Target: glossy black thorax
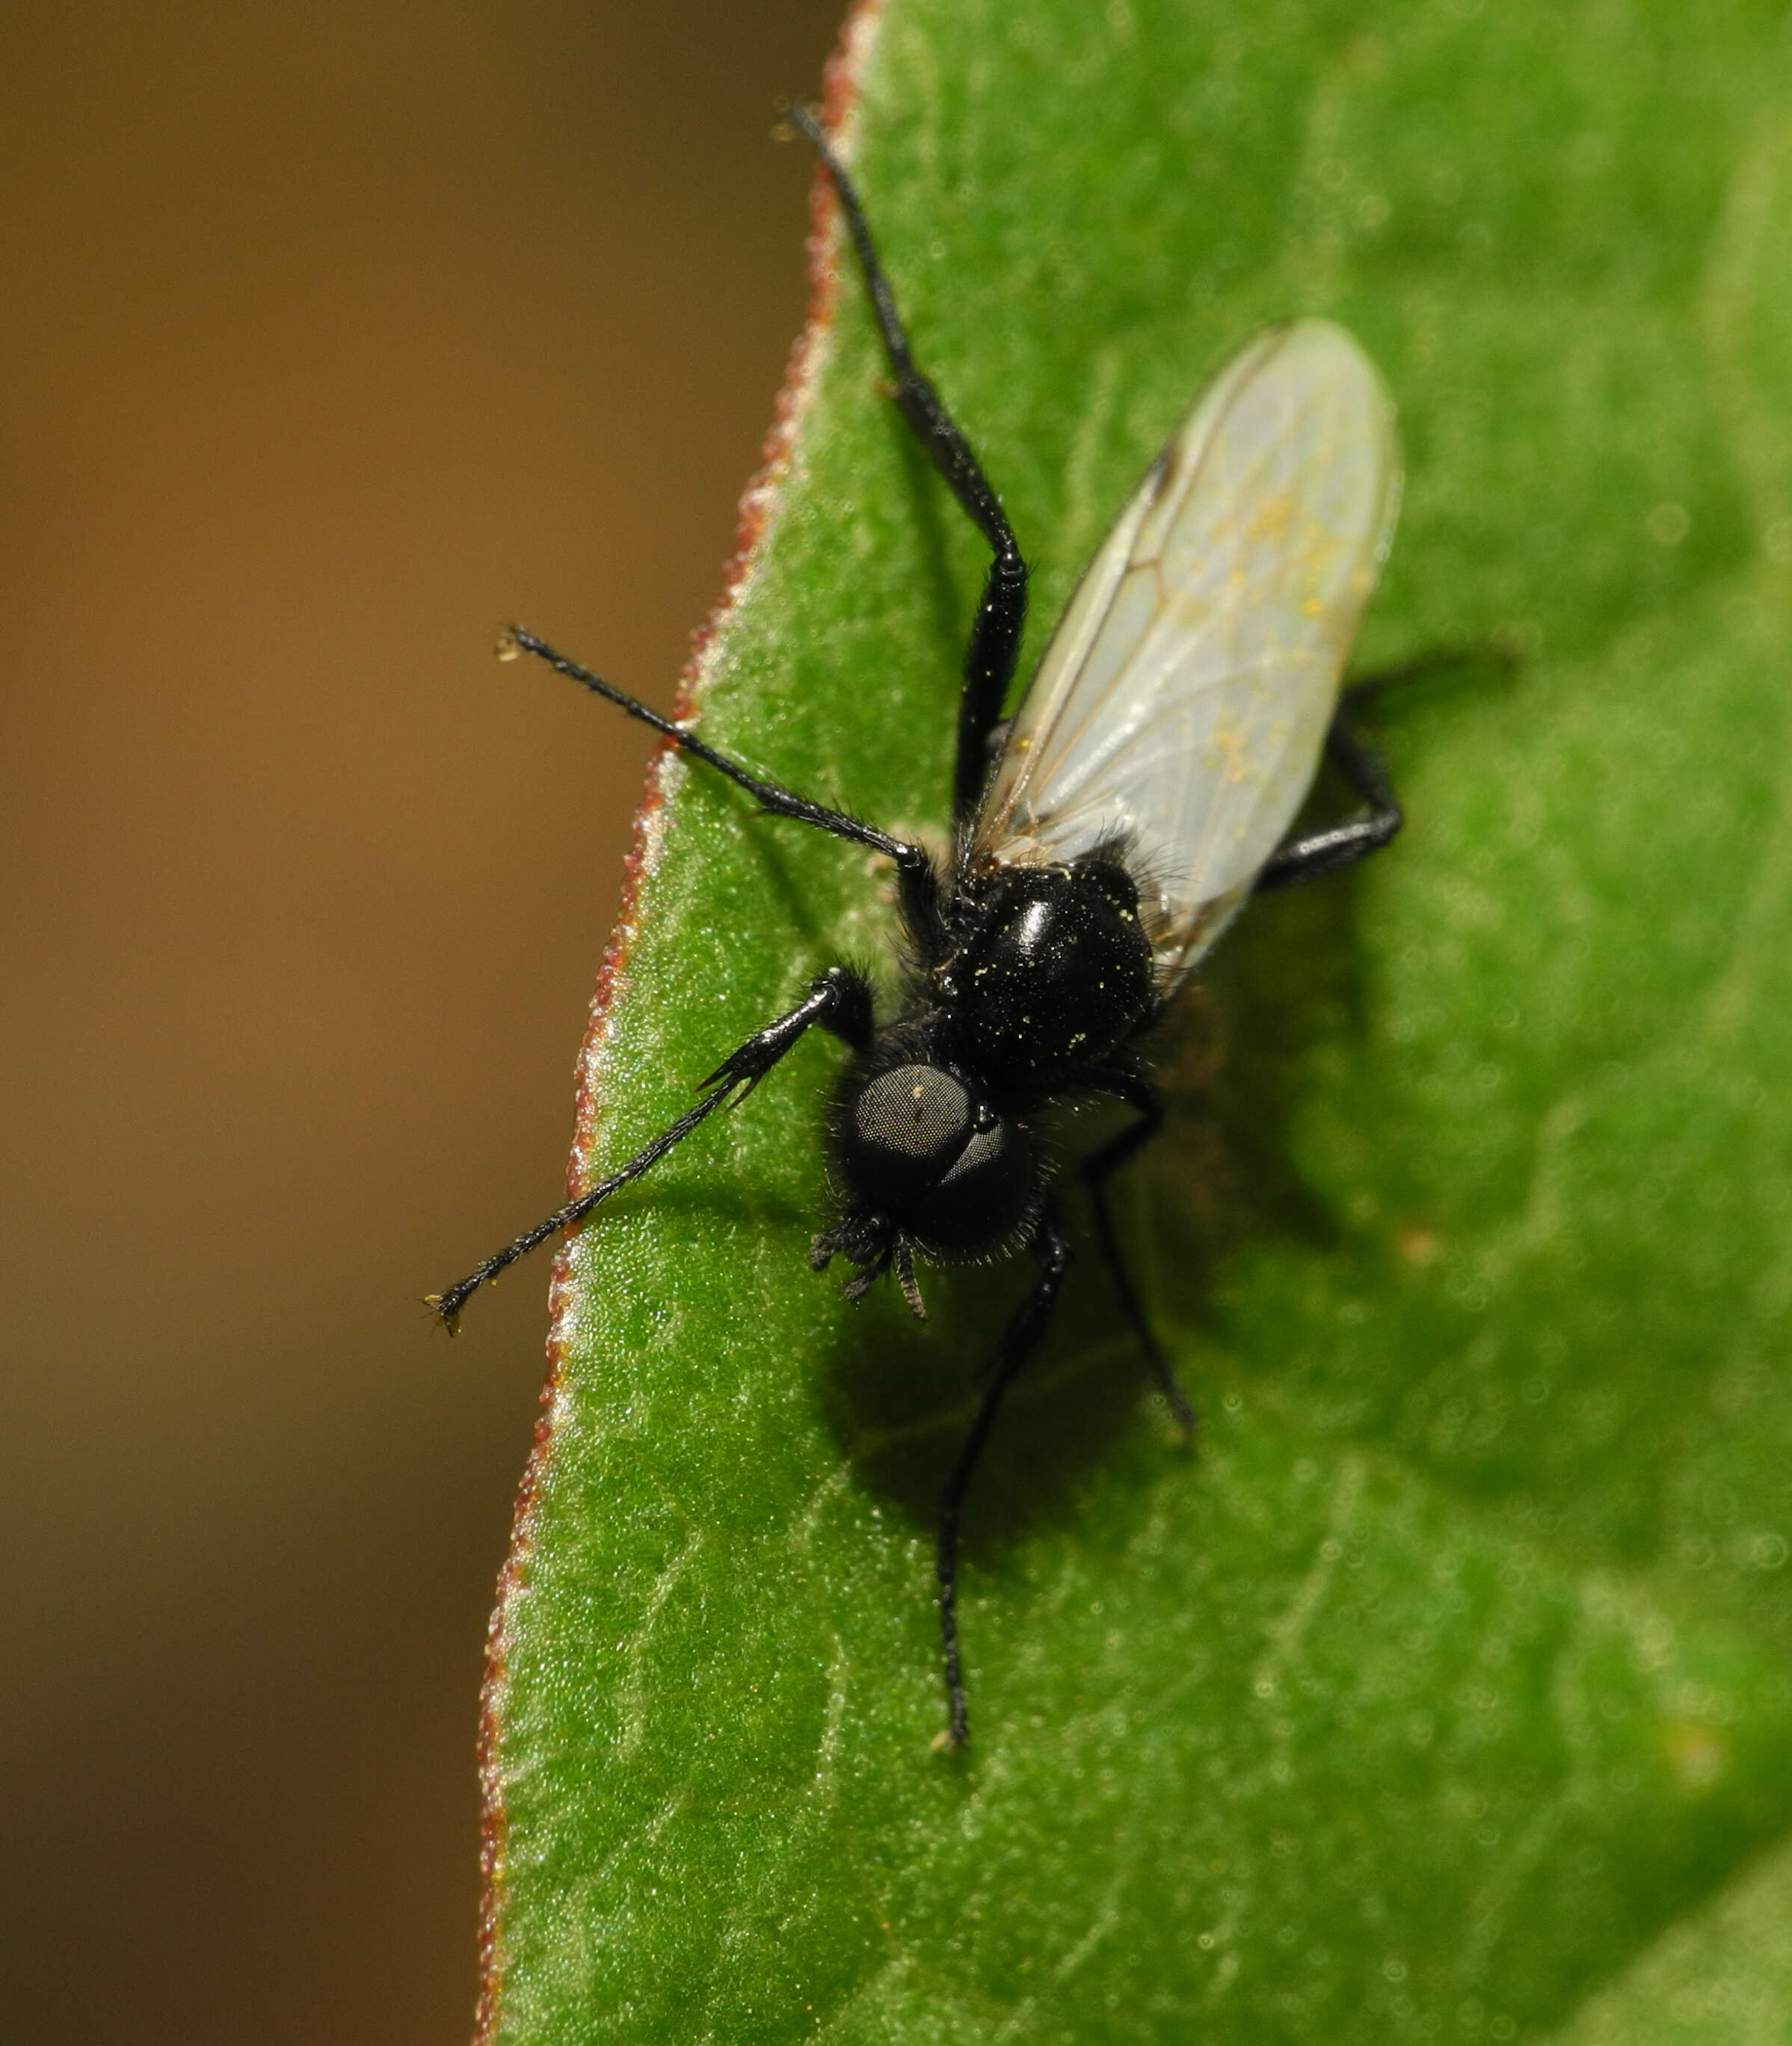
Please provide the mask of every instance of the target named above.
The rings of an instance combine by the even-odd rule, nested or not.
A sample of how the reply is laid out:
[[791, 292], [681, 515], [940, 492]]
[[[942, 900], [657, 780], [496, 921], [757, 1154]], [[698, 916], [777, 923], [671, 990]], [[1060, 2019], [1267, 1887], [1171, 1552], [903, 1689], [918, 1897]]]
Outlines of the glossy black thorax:
[[1065, 1089], [1108, 1060], [1150, 1021], [1158, 1006], [1152, 950], [1140, 921], [1137, 889], [1123, 867], [1112, 860], [1091, 859], [1069, 867], [999, 867], [968, 881], [950, 914], [952, 947], [928, 975], [927, 991], [939, 1014], [942, 1048], [1003, 1103], [1031, 1104]]

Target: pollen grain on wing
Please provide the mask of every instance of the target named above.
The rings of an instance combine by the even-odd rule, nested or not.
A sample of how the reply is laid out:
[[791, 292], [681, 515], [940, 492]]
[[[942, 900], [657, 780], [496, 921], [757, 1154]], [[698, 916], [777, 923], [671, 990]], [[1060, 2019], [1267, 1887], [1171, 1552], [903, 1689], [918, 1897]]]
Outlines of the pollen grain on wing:
[[1243, 538], [1248, 545], [1269, 546], [1280, 544], [1286, 535], [1296, 504], [1293, 492], [1285, 488], [1266, 495], [1254, 509], [1253, 513], [1244, 529]]
[[1235, 719], [1223, 713], [1216, 716], [1203, 748], [1203, 765], [1234, 786], [1254, 779], [1257, 770], [1251, 753], [1249, 729]]

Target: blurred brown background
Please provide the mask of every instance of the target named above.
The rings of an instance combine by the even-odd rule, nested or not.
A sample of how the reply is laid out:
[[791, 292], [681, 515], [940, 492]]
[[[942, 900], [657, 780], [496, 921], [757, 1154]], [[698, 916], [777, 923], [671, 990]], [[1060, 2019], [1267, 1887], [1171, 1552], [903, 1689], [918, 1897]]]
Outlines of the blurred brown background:
[[839, 0], [426, 5], [127, 6], [21, 8], [0, 33], [6, 288], [0, 298], [0, 478], [6, 596], [3, 1322], [5, 1898], [8, 2028], [31, 2041], [461, 2040], [473, 2001], [476, 1830], [473, 1743], [484, 1629], [541, 1379], [546, 1268], [503, 1287], [451, 1348], [415, 1302], [561, 1197], [576, 1042], [611, 915], [646, 747], [620, 720], [488, 652], [497, 624], [518, 616], [664, 704], [719, 579], [803, 303], [807, 163], [769, 140], [777, 98], [816, 89]]

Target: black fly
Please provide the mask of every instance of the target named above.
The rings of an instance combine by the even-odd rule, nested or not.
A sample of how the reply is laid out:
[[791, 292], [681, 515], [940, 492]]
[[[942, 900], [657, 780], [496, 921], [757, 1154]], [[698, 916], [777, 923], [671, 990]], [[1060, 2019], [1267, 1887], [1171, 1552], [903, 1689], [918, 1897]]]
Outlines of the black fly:
[[[922, 848], [761, 778], [525, 631], [512, 640], [741, 786], [764, 809], [885, 855], [895, 866], [908, 961], [903, 1012], [880, 1026], [867, 980], [839, 965], [715, 1067], [692, 1107], [627, 1164], [430, 1301], [448, 1326], [483, 1283], [645, 1172], [715, 1112], [751, 1089], [815, 1025], [842, 1039], [853, 1055], [829, 1116], [833, 1166], [845, 1202], [811, 1246], [815, 1269], [844, 1260], [852, 1299], [889, 1272], [919, 1315], [916, 1265], [1027, 1251], [1039, 1276], [1007, 1328], [940, 1501], [937, 1568], [949, 1724], [936, 1745], [958, 1746], [969, 1731], [954, 1612], [960, 1507], [1005, 1392], [1041, 1340], [1073, 1254], [1034, 1118], [1068, 1096], [1116, 1097], [1135, 1119], [1081, 1163], [1101, 1249], [1135, 1340], [1183, 1428], [1194, 1423], [1130, 1280], [1107, 1204], [1109, 1177], [1162, 1128], [1164, 1107], [1139, 1048], [1179, 986], [1252, 892], [1334, 871], [1387, 843], [1401, 821], [1382, 763], [1350, 720], [1364, 685], [1339, 695], [1342, 668], [1391, 536], [1401, 477], [1391, 402], [1357, 344], [1331, 323], [1304, 319], [1258, 335], [1221, 369], [1163, 450], [1088, 570], [1008, 728], [998, 727], [1023, 638], [1028, 571], [1001, 506], [964, 436], [914, 358], [857, 195], [812, 114], [792, 113], [830, 175], [861, 264], [903, 416], [992, 554], [965, 658], [953, 797], [954, 855], [943, 874]], [[1331, 828], [1286, 836], [1324, 752], [1362, 796], [1364, 809]]]

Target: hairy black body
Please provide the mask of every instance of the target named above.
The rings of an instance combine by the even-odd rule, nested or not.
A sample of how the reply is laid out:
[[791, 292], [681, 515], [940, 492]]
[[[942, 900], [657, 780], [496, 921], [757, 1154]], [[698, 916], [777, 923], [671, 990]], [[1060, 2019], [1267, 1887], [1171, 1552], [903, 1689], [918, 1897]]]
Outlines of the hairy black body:
[[[831, 177], [861, 261], [893, 380], [892, 400], [992, 554], [965, 659], [953, 794], [956, 854], [943, 874], [922, 848], [765, 780], [526, 632], [511, 642], [646, 724], [741, 786], [765, 809], [883, 854], [895, 863], [909, 969], [903, 1013], [880, 1027], [869, 982], [842, 965], [820, 975], [800, 1002], [741, 1044], [702, 1083], [696, 1104], [628, 1164], [480, 1264], [430, 1304], [450, 1329], [471, 1294], [518, 1257], [582, 1218], [764, 1077], [811, 1027], [828, 1030], [853, 1054], [829, 1107], [829, 1147], [838, 1210], [811, 1245], [815, 1268], [844, 1260], [850, 1298], [891, 1272], [917, 1314], [923, 1312], [915, 1265], [1025, 1251], [1039, 1268], [985, 1378], [977, 1412], [942, 1488], [936, 1558], [949, 1724], [938, 1745], [958, 1745], [969, 1733], [955, 1611], [959, 1517], [965, 1494], [1008, 1387], [1039, 1345], [1073, 1256], [1035, 1121], [1050, 1106], [1077, 1097], [1112, 1096], [1134, 1112], [1131, 1123], [1081, 1162], [1099, 1247], [1138, 1345], [1184, 1430], [1195, 1423], [1131, 1284], [1108, 1205], [1109, 1177], [1162, 1127], [1163, 1106], [1139, 1048], [1165, 1003], [1123, 842], [1065, 864], [1010, 864], [977, 854], [972, 832], [1026, 622], [1027, 569], [1005, 515], [969, 444], [915, 361], [856, 194], [811, 114], [792, 112]], [[1328, 757], [1366, 800], [1362, 811], [1339, 824], [1288, 840], [1260, 871], [1263, 889], [1335, 870], [1387, 843], [1401, 820], [1380, 759], [1351, 724], [1362, 693], [1390, 676], [1346, 691], [1327, 741]]]

